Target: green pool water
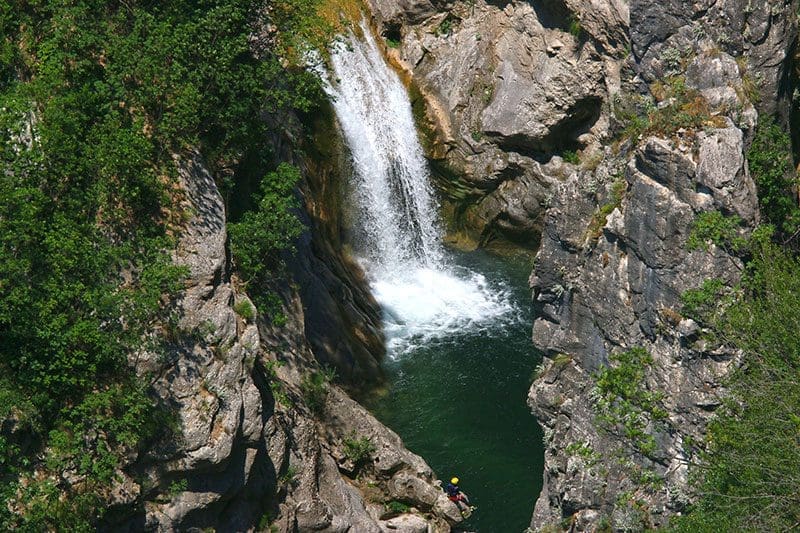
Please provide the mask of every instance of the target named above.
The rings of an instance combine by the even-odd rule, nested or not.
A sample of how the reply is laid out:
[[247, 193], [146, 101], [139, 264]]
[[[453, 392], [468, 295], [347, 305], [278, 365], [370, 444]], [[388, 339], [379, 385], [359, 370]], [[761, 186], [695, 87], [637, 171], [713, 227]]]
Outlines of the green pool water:
[[528, 265], [514, 263], [480, 252], [454, 253], [453, 260], [461, 266], [482, 274], [492, 283], [502, 283], [517, 310], [510, 316], [480, 330], [467, 328], [413, 350], [385, 363], [390, 383], [388, 393], [367, 403], [378, 418], [402, 437], [407, 447], [424, 458], [444, 481], [456, 475], [477, 510], [463, 526], [465, 530], [483, 533], [522, 532], [529, 524], [535, 501], [541, 489], [543, 462], [542, 433], [525, 402], [532, 375], [541, 358], [530, 342], [531, 316], [529, 290], [527, 286]]

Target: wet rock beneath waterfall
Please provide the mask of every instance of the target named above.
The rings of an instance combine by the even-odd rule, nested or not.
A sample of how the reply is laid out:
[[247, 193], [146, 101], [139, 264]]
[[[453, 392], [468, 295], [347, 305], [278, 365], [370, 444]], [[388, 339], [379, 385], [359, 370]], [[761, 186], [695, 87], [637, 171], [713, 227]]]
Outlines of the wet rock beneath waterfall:
[[[286, 406], [286, 400], [275, 404], [273, 413], [266, 423], [264, 433], [269, 464], [273, 465], [278, 494], [273, 524], [281, 531], [294, 531], [298, 523], [333, 531], [355, 530], [380, 532], [384, 504], [393, 500], [402, 501], [419, 510], [419, 514], [434, 531], [448, 532], [451, 526], [461, 521], [460, 516], [439, 505], [440, 483], [423, 459], [407, 450], [399, 436], [384, 426], [364, 408], [345, 394], [338, 386], [331, 384], [316, 414], [305, 405], [301, 382], [318, 364], [303, 337], [302, 309], [298, 300], [293, 308], [286, 309], [287, 323], [279, 328], [262, 324], [261, 332], [268, 364], [273, 365], [275, 358], [286, 363], [275, 365], [274, 381], [271, 386], [293, 402], [291, 407]], [[367, 439], [375, 450], [357, 466], [349, 462], [345, 442], [354, 439]]]
[[[457, 218], [451, 226], [464, 234], [458, 236], [485, 245], [509, 243], [531, 249], [538, 247], [543, 209], [553, 184], [562, 177], [541, 171], [536, 160], [548, 159], [552, 153], [576, 149], [598, 141], [608, 125], [601, 112], [608, 87], [618, 85], [618, 65], [600, 60], [598, 49], [620, 50], [624, 47], [615, 20], [627, 20], [627, 8], [620, 2], [586, 5], [576, 2], [568, 8], [552, 11], [551, 7], [518, 3], [501, 6], [477, 2], [472, 6], [454, 5], [445, 22], [442, 12], [411, 20], [388, 14], [383, 2], [374, 0], [375, 12], [384, 32], [400, 30], [402, 46], [395, 56], [411, 74], [427, 105], [426, 120], [437, 134], [436, 146], [445, 145], [446, 151], [434, 155], [448, 171], [438, 173], [437, 186], [442, 189]], [[577, 37], [567, 32], [571, 8], [586, 20], [586, 34]], [[438, 28], [445, 23], [447, 34]]]

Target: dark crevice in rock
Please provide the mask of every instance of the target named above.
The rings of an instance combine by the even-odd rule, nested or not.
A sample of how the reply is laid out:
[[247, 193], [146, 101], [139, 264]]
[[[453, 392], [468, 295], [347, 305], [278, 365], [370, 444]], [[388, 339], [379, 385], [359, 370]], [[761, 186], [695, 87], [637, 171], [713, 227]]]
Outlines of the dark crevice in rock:
[[402, 39], [402, 25], [396, 22], [388, 22], [384, 27], [381, 34], [385, 40], [389, 41], [400, 42]]
[[[778, 98], [788, 102], [792, 102], [794, 91], [798, 86], [798, 41], [796, 38], [787, 50], [787, 59], [782, 66], [781, 73], [781, 77], [778, 88]], [[784, 108], [779, 108], [780, 111], [785, 113]], [[789, 116], [784, 116], [783, 119], [788, 120]]]
[[589, 96], [575, 102], [565, 118], [550, 128], [546, 136], [538, 138], [534, 138], [524, 134], [504, 135], [498, 132], [487, 131], [486, 136], [494, 140], [501, 149], [510, 152], [516, 152], [542, 163], [548, 162], [555, 153], [560, 153], [582, 149], [584, 145], [577, 139], [583, 134], [589, 131], [601, 116], [603, 100], [598, 96]]
[[531, 6], [536, 14], [538, 21], [546, 28], [567, 30], [570, 22], [570, 18], [573, 16], [571, 11], [563, 0], [533, 0], [528, 2]]

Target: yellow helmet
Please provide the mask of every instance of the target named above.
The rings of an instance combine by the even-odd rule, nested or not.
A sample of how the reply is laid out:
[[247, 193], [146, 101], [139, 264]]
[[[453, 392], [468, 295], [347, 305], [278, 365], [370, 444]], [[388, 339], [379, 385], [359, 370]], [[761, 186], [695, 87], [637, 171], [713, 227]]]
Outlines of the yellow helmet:
[[459, 483], [459, 478], [455, 477], [454, 476], [451, 480], [451, 483], [455, 485]]

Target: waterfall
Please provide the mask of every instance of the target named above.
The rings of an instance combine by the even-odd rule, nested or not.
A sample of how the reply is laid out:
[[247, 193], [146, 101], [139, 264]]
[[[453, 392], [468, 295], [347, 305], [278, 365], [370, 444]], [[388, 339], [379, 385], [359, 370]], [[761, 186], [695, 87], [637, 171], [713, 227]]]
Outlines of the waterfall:
[[354, 247], [367, 273], [374, 295], [383, 308], [390, 355], [396, 356], [411, 350], [416, 346], [447, 334], [484, 325], [510, 312], [512, 308], [502, 288], [492, 285], [481, 275], [452, 265], [441, 245], [442, 232], [427, 162], [418, 138], [408, 95], [399, 77], [386, 63], [369, 29], [362, 21], [362, 37], [350, 36], [333, 47], [330, 61], [335, 79], [327, 81], [326, 87], [352, 157], [353, 167], [352, 198], [356, 212]]
[[440, 269], [442, 260], [441, 239], [434, 198], [430, 183], [426, 159], [418, 140], [410, 104], [404, 87], [395, 72], [388, 68], [370, 32], [363, 27], [364, 40], [352, 38], [346, 43], [338, 43], [330, 60], [338, 80], [333, 91], [335, 108], [354, 160], [356, 201], [360, 211], [358, 226], [362, 247], [369, 260], [382, 270], [413, 267], [421, 265]]

